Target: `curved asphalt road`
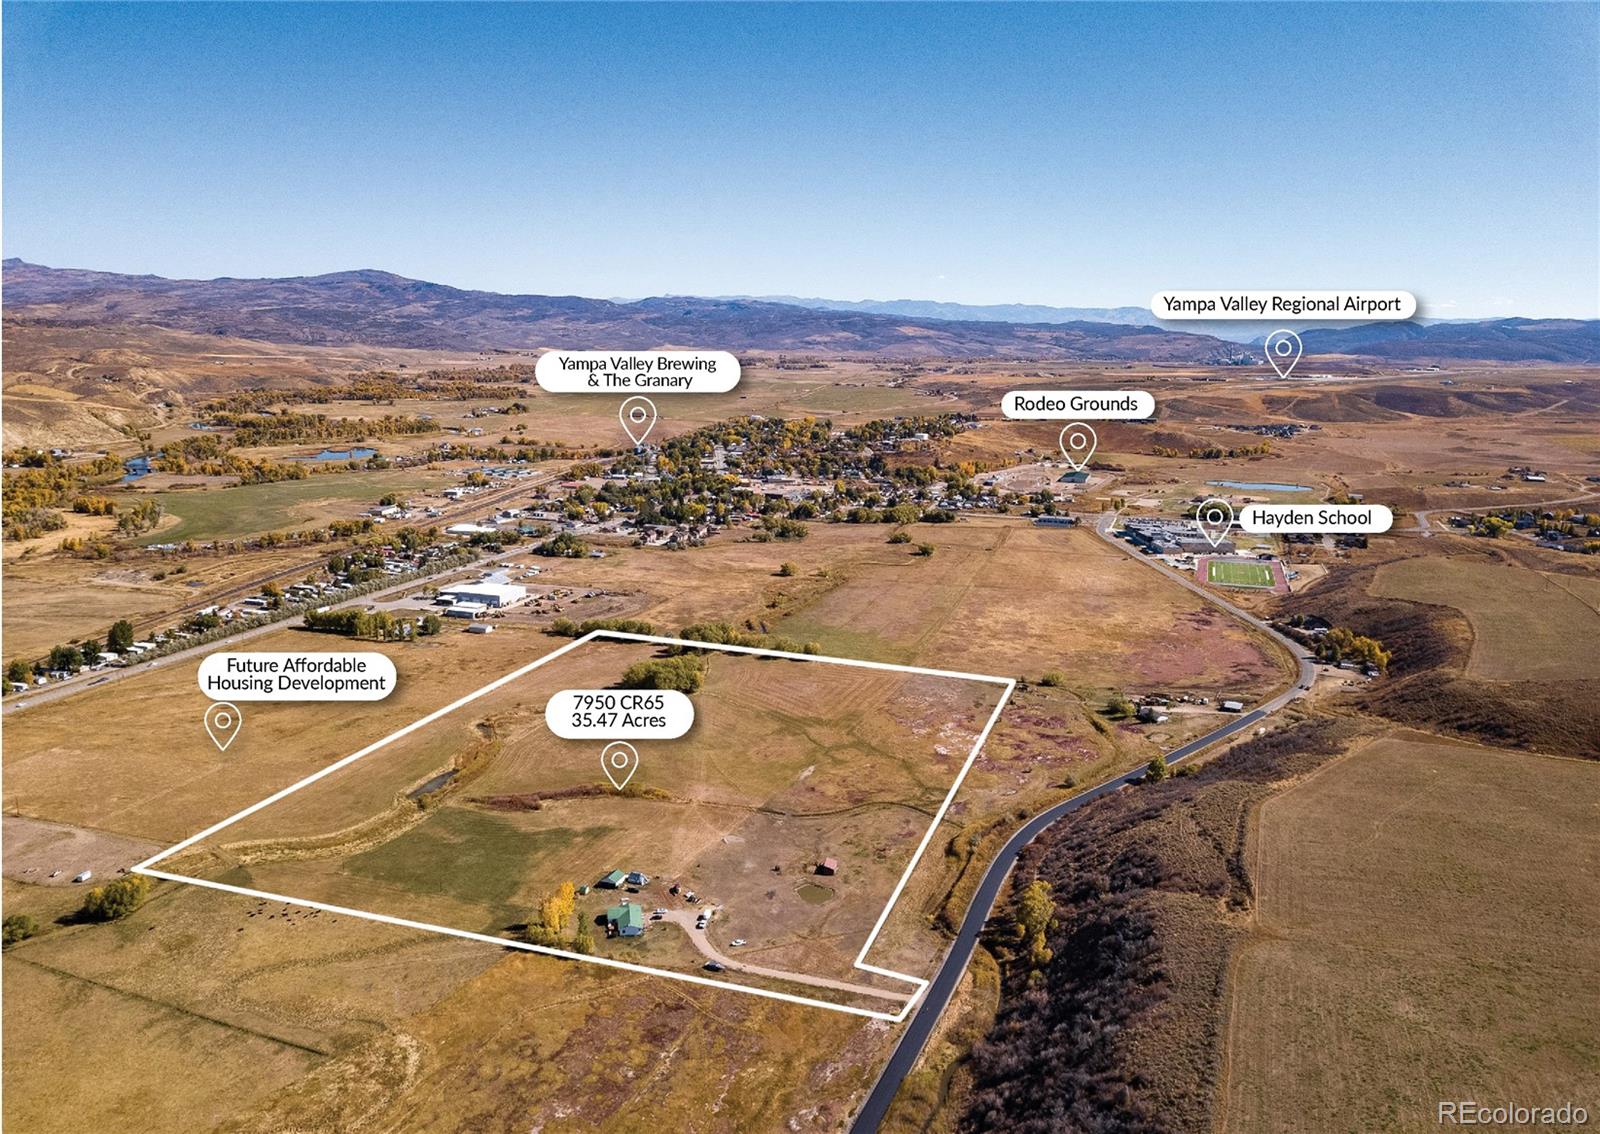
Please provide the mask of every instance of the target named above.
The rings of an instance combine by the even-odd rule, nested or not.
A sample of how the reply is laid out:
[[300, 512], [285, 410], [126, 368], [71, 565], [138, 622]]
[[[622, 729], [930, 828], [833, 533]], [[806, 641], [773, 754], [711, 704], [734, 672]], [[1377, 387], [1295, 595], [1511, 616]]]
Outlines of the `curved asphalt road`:
[[[1142, 767], [1109, 780], [1057, 804], [1036, 816], [1014, 833], [987, 868], [950, 949], [851, 1127], [851, 1134], [873, 1134], [881, 1124], [896, 1093], [919, 1056], [968, 965], [979, 936], [988, 919], [994, 903], [1020, 852], [1048, 826], [1092, 801], [1134, 783], [1146, 773]], [[1174, 765], [1223, 739], [1255, 724], [1303, 694], [1314, 678], [1314, 665], [1298, 644], [1273, 630], [1269, 625], [1186, 578], [1114, 540], [1109, 531], [1116, 518], [1114, 514], [1097, 524], [1098, 535], [1287, 646], [1299, 663], [1299, 675], [1295, 686], [1262, 706], [1166, 754], [1168, 765]]]

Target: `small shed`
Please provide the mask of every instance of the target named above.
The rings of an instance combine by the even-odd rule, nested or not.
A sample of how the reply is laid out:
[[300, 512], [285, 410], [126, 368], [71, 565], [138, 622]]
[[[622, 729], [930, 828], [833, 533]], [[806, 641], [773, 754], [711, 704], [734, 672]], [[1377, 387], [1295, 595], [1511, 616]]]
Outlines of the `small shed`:
[[838, 864], [836, 859], [831, 857], [824, 859], [817, 863], [815, 873], [819, 875], [831, 876], [837, 874]]
[[616, 889], [622, 887], [626, 880], [626, 876], [622, 870], [612, 870], [596, 883], [597, 888]]

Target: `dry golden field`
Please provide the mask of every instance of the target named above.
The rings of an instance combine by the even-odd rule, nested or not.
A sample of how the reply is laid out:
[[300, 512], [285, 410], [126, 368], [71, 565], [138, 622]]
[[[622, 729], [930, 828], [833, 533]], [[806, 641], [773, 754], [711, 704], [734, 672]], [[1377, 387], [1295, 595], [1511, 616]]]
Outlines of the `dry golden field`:
[[1371, 592], [1379, 596], [1451, 606], [1463, 612], [1472, 626], [1473, 638], [1467, 674], [1488, 680], [1505, 681], [1578, 679], [1596, 676], [1595, 642], [1600, 639], [1600, 577], [1542, 572], [1513, 564], [1432, 556], [1387, 563], [1377, 574]]
[[[7, 952], [5, 1116], [21, 1130], [123, 1129], [248, 1131], [502, 1129], [838, 1130], [883, 1063], [894, 1033], [875, 1022], [171, 884], [117, 925], [73, 924], [79, 890], [16, 878], [7, 864], [5, 908], [36, 915], [44, 932]], [[1592, 972], [1593, 767], [1401, 738], [1377, 744], [1271, 803], [1260, 824], [1263, 936], [1241, 960], [1229, 1126], [1279, 1129], [1284, 1099], [1317, 1131], [1346, 1119], [1405, 1129], [1426, 1091], [1476, 1087], [1474, 1068], [1503, 1067], [1481, 1089], [1564, 1089], [1597, 1071], [1578, 1027], [1595, 1006], [1575, 978]], [[914, 558], [880, 526], [811, 524], [805, 541], [758, 543], [736, 530], [685, 553], [615, 547], [603, 561], [541, 561], [540, 584], [605, 589], [604, 612], [650, 619], [663, 634], [710, 619], [818, 642], [825, 653], [1023, 679], [869, 959], [923, 972], [993, 851], [1023, 816], [1217, 725], [1213, 713], [1180, 714], [1160, 728], [1104, 720], [1108, 692], [1182, 691], [1265, 700], [1292, 676], [1279, 649], [1084, 531], [1042, 530], [1015, 516], [914, 527], [935, 555]], [[1457, 392], [1441, 402], [1440, 378], [1386, 374], [1292, 383], [1174, 368], [965, 362], [898, 366], [839, 360], [792, 372], [753, 358], [734, 394], [661, 399], [660, 438], [739, 413], [855, 420], [965, 410], [985, 418], [938, 456], [993, 467], [1054, 451], [1057, 428], [997, 419], [999, 394], [1017, 387], [1151, 388], [1164, 409], [1155, 425], [1107, 425], [1098, 456], [1118, 479], [1086, 495], [1174, 508], [1218, 479], [1296, 483], [1420, 510], [1538, 502], [1588, 494], [1600, 443], [1581, 398], [1551, 396], [1524, 416], [1461, 411], [1461, 396], [1496, 398], [1522, 383], [1565, 384], [1563, 370], [1456, 372]], [[556, 612], [519, 610], [490, 634], [375, 647], [396, 658], [400, 689], [382, 704], [246, 706], [246, 730], [225, 755], [204, 738], [193, 662], [152, 671], [6, 718], [4, 810], [151, 845], [169, 845], [563, 643], [539, 629]], [[726, 726], [733, 750], [779, 753], [788, 793], [691, 799], [670, 843], [673, 868], [714, 870], [731, 897], [714, 941], [795, 929], [794, 906], [767, 881], [841, 844], [882, 883], [911, 829], [841, 821], [798, 828], [755, 806], [822, 780], [824, 760], [884, 759], [885, 776], [853, 789], [936, 799], [945, 780], [914, 775], [905, 740], [930, 741], [916, 713], [876, 719], [894, 693], [869, 686], [810, 690], [840, 719], [820, 727], [804, 704], [782, 708], [770, 665], [716, 661], [701, 710]], [[602, 823], [583, 798], [510, 817], [464, 801], [524, 783], [542, 749], [530, 744], [403, 838], [329, 862], [213, 864], [273, 889], [338, 899], [354, 886], [382, 908], [505, 930], [544, 887], [518, 846], [537, 843], [564, 874], [650, 849], [656, 801], [632, 800]], [[129, 447], [118, 424], [182, 437], [195, 407], [253, 374], [277, 385], [332, 381], [370, 367], [532, 363], [533, 357], [284, 349], [198, 336], [78, 347], [36, 338], [17, 356], [7, 326], [7, 442]], [[186, 574], [155, 578], [164, 561], [140, 551], [100, 563], [51, 552], [67, 532], [5, 550], [6, 655], [37, 652], [125, 617], [157, 621], [322, 556], [303, 549], [188, 561]], [[1459, 607], [1473, 626], [1472, 675], [1488, 679], [1586, 676], [1578, 632], [1596, 619], [1594, 581], [1566, 571], [1526, 571], [1508, 590], [1435, 538], [1424, 557], [1381, 568], [1373, 593]], [[243, 534], [353, 516], [391, 486], [424, 493], [453, 472], [330, 475], [304, 487], [162, 489], [174, 518], [149, 538]], [[266, 838], [322, 832], [380, 812], [466, 747], [527, 732], [542, 696], [417, 741], [383, 782], [343, 776], [336, 808], [303, 799]], [[301, 404], [298, 409], [349, 417], [426, 411], [448, 426], [484, 425], [488, 444], [512, 424], [541, 440], [610, 448], [621, 441], [613, 404], [533, 393], [526, 415], [468, 419], [481, 401]], [[852, 955], [876, 907], [842, 894], [814, 935], [767, 951], [773, 963], [823, 966]], [[1298, 420], [1319, 425], [1253, 458], [1156, 457], [1153, 446], [1251, 445], [1257, 438], [1218, 423]], [[934, 1096], [958, 1076], [959, 1043], [946, 1034], [919, 1085]], [[338, 650], [347, 643], [285, 629], [252, 641], [250, 649]], [[642, 947], [653, 965], [697, 964], [682, 940], [656, 933]], [[1397, 1043], [1417, 1052], [1428, 1074], [1385, 1079]], [[1548, 468], [1544, 486], [1500, 479], [1513, 462]], [[1504, 612], [1531, 605], [1552, 616], [1530, 630]], [[989, 986], [967, 992], [977, 1019], [991, 1014]], [[1349, 1076], [1330, 1077], [1331, 1051], [1348, 1058]]]
[[[285, 1069], [225, 1098], [199, 1078], [185, 1083], [193, 1106], [333, 1109], [372, 1105], [364, 1070], [421, 1028], [437, 1029], [394, 1096], [416, 1107], [424, 1084], [468, 1058], [472, 1040], [388, 988], [392, 980], [467, 996], [463, 973], [513, 971], [551, 982], [526, 1000], [591, 981], [596, 999], [576, 998], [551, 1042], [568, 1046], [590, 1014], [614, 1022], [686, 1002], [706, 1024], [689, 1029], [680, 1048], [652, 1050], [649, 1061], [687, 1100], [718, 1096], [717, 1075], [784, 1077], [762, 1079], [766, 1110], [745, 1114], [754, 1098], [685, 1121], [687, 1129], [759, 1129], [795, 1118], [801, 1129], [832, 1126], [876, 1067], [888, 1034], [822, 1010], [798, 1009], [768, 1041], [739, 1040], [734, 1062], [712, 1022], [789, 1012], [739, 994], [682, 993], [660, 982], [574, 972], [572, 964], [533, 958], [498, 960], [490, 948], [446, 941], [432, 954], [413, 934], [381, 981], [369, 976], [344, 989], [366, 945], [334, 943], [388, 932], [164, 883], [147, 909], [115, 927], [50, 925], [38, 888], [8, 881], [8, 906], [45, 915], [47, 932], [14, 954], [84, 974], [37, 993], [39, 1018], [47, 1018], [83, 979], [139, 993], [141, 1008], [108, 1016], [107, 1038], [142, 1026], [148, 1012], [230, 1021], [237, 988], [273, 975], [254, 997], [247, 1031], [290, 1040]], [[690, 553], [624, 550], [604, 560], [550, 562], [541, 583], [602, 587], [666, 631], [704, 619], [765, 620], [783, 634], [809, 623], [836, 653], [861, 643], [889, 661], [1032, 675], [1061, 664], [1080, 671], [1073, 684], [1239, 680], [1240, 664], [1263, 691], [1276, 678], [1271, 652], [1229, 628], [1226, 659], [1189, 596], [1170, 596], [1154, 572], [1129, 571], [1084, 533], [1043, 533], [1020, 521], [996, 520], [926, 528], [939, 553], [911, 565], [879, 528], [819, 526], [800, 544], [758, 544], [729, 535]], [[109, 687], [29, 710], [7, 719], [6, 809], [170, 844], [560, 644], [525, 621], [512, 620], [488, 638], [454, 632], [432, 642], [376, 647], [394, 655], [402, 680], [390, 702], [326, 707], [290, 704], [250, 706], [240, 740], [222, 756], [203, 737], [192, 663], [130, 676]], [[1147, 739], [1115, 725], [1107, 736], [1089, 726], [1096, 707], [1074, 689], [1030, 687], [1001, 722], [871, 958], [889, 968], [925, 964], [942, 939], [931, 931], [952, 901], [962, 903], [991, 832], [1004, 833], [1011, 810], [1036, 809], [1080, 784], [1145, 758]], [[1003, 623], [1022, 635], [993, 659], [970, 636], [987, 632], [987, 606], [1032, 603], [1038, 614], [1026, 624], [1009, 610]], [[370, 1021], [350, 1030], [295, 1031], [307, 989], [321, 990], [337, 1018]], [[1141, 612], [1114, 630], [1124, 641], [1096, 656], [1094, 619], [1119, 593]], [[1141, 642], [1170, 642], [1174, 633], [1193, 646], [1125, 677], [1115, 669]], [[254, 649], [334, 649], [340, 642], [285, 629], [252, 642]], [[271, 945], [282, 934], [305, 940], [337, 930], [301, 962], [280, 969]], [[150, 1053], [155, 1068], [181, 1065], [193, 1041], [187, 1024]], [[612, 1101], [646, 1097], [618, 1065], [591, 1086]], [[390, 1000], [421, 1018], [341, 1009], [342, 998], [357, 993]], [[856, 627], [889, 596], [931, 631], [923, 640], [882, 614]], [[820, 1084], [799, 1051], [838, 1051], [846, 1069]], [[1040, 587], [1022, 589], [988, 546], [1013, 547]], [[526, 1105], [543, 1086], [507, 1083], [495, 1106]], [[194, 958], [192, 970], [153, 966], [142, 950]], [[311, 1063], [322, 1069], [287, 1094], [277, 1088]], [[800, 577], [776, 578], [775, 565], [786, 558], [802, 563]], [[923, 590], [913, 593], [888, 582], [920, 571]], [[20, 1067], [47, 1035], [18, 1047]], [[627, 1129], [626, 1109], [602, 1120]], [[271, 1130], [281, 1113], [260, 1119]]]
[[1253, 935], [1234, 965], [1223, 1128], [1229, 1131], [1317, 1132], [1437, 1129], [1436, 1103], [1445, 1099], [1594, 1106], [1600, 1066], [1593, 1024], [1600, 1002], [1593, 974], [1600, 969], [1600, 873], [1600, 765], [1434, 741], [1420, 734], [1399, 733], [1368, 745], [1263, 804], [1250, 858], [1259, 901]]
[[[709, 937], [723, 951], [731, 939], [749, 940], [738, 960], [786, 972], [871, 984], [852, 964], [1006, 688], [1001, 684], [711, 652], [692, 730], [678, 741], [639, 742], [641, 766], [620, 795], [600, 775], [598, 742], [557, 740], [544, 727], [543, 703], [560, 688], [609, 688], [627, 666], [657, 652], [646, 645], [591, 642], [219, 832], [163, 867], [236, 885], [493, 935], [525, 921], [541, 899], [564, 883], [591, 884], [614, 868], [643, 871], [654, 879], [634, 901], [646, 907], [684, 908], [666, 889], [677, 882], [719, 911]], [[638, 963], [697, 970], [705, 957], [676, 948], [677, 927], [651, 925], [641, 940], [601, 941], [601, 954]], [[600, 889], [578, 901], [579, 922], [590, 923], [621, 895]], [[838, 875], [818, 878], [813, 867], [824, 858], [838, 858]], [[413, 799], [422, 784], [434, 785], [424, 812]], [[454, 768], [460, 773], [444, 786], [435, 779]]]

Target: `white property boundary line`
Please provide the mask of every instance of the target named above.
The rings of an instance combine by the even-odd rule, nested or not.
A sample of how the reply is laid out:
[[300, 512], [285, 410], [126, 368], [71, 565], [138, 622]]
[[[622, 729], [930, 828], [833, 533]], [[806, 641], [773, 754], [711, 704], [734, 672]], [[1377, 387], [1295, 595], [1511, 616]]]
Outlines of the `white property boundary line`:
[[[719, 644], [598, 629], [482, 687], [158, 853], [129, 869], [131, 873], [257, 898], [316, 909], [410, 929], [428, 931], [499, 946], [587, 962], [608, 967], [898, 1023], [906, 1018], [929, 985], [928, 980], [870, 964], [865, 960], [1015, 688], [1015, 680], [993, 676], [777, 650]], [[916, 989], [898, 1013], [878, 1011], [637, 964], [284, 895], [153, 869], [154, 865], [331, 774], [585, 644], [598, 639], [612, 639], [967, 680], [1003, 686], [1004, 690], [853, 964], [861, 970], [914, 985]]]

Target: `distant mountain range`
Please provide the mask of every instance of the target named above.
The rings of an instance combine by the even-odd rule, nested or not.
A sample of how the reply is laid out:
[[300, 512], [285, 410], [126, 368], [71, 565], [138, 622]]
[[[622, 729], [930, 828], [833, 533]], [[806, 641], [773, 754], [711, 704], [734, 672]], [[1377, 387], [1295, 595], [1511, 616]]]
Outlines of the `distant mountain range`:
[[824, 310], [850, 311], [939, 320], [1054, 324], [1078, 322], [1092, 322], [1137, 326], [1159, 326], [1149, 308], [1129, 306], [1115, 307], [1060, 307], [1032, 304], [973, 305], [929, 300], [863, 300], [855, 301], [769, 295], [765, 296], [726, 296], [717, 298], [774, 303]]
[[[1260, 361], [1255, 351], [1214, 335], [1150, 325], [1148, 312], [1138, 308], [1074, 309], [1022, 305], [979, 308], [919, 301], [866, 304], [815, 300], [661, 297], [625, 302], [569, 296], [515, 295], [460, 289], [371, 270], [292, 278], [191, 280], [54, 268], [7, 258], [3, 275], [7, 318], [61, 326], [137, 324], [281, 343], [449, 349], [619, 348], [698, 347], [892, 358], [967, 357], [1217, 365]], [[1600, 363], [1600, 321], [1506, 319], [1429, 325], [1384, 323], [1304, 332], [1306, 353], [1403, 362], [1475, 361]], [[1002, 319], [1004, 313], [1021, 313], [1034, 321]], [[1056, 321], [1066, 314], [1097, 316]]]
[[1030, 324], [902, 318], [862, 312], [830, 311], [769, 302], [664, 296], [625, 303], [571, 296], [513, 295], [459, 289], [370, 270], [277, 279], [180, 280], [48, 267], [8, 258], [4, 263], [4, 286], [10, 315], [62, 323], [138, 323], [277, 342], [329, 345], [356, 343], [396, 347], [466, 349], [707, 347], [889, 357], [1001, 357], [1072, 360], [1132, 360], [1175, 363], [1220, 363], [1240, 353], [1236, 346], [1213, 337], [1107, 323]]
[[1512, 318], [1469, 322], [1444, 322], [1426, 325], [1414, 323], [1373, 323], [1344, 328], [1320, 328], [1300, 332], [1304, 353], [1384, 357], [1389, 360], [1418, 362], [1439, 359], [1453, 359], [1588, 364], [1600, 362], [1600, 320]]

